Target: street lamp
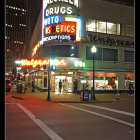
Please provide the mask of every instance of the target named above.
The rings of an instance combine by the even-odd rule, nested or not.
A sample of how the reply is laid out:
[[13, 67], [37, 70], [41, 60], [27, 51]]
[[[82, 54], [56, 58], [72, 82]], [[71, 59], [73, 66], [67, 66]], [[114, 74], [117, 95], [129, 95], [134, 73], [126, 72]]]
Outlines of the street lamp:
[[50, 62], [51, 58], [49, 61], [48, 72], [48, 94], [47, 101], [50, 101], [51, 100], [50, 95]]
[[95, 57], [94, 52], [95, 54], [97, 50], [95, 46], [94, 45], [91, 49], [91, 51], [93, 54], [93, 89], [91, 91], [91, 101], [94, 100], [95, 100], [94, 85], [94, 73], [95, 75], [94, 70], [94, 63]]
[[52, 71], [56, 69], [56, 62], [55, 57], [51, 57], [49, 62], [48, 71], [48, 94], [47, 101], [50, 101], [51, 100], [50, 93], [50, 82], [51, 76], [50, 78], [51, 74], [51, 70]]

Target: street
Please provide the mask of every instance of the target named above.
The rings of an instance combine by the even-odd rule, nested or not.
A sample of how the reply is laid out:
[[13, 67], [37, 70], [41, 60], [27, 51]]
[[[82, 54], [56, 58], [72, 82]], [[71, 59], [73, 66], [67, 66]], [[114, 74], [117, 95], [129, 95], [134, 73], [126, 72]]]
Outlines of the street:
[[[128, 101], [93, 103], [69, 102], [59, 101], [53, 101], [47, 102], [44, 96], [34, 96], [38, 94], [37, 93], [33, 95], [32, 93], [28, 94], [6, 93], [6, 140], [47, 140], [51, 139], [60, 140], [92, 140], [90, 139], [99, 140], [134, 140], [134, 105], [133, 100], [126, 102]], [[56, 96], [52, 96], [53, 99]]]

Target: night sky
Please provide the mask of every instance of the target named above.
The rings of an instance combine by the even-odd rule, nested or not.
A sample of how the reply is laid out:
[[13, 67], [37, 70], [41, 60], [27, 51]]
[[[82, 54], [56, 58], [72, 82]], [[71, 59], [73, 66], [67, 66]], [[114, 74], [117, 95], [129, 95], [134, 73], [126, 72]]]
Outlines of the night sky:
[[44, 0], [29, 0], [31, 14], [30, 17], [31, 27], [30, 25], [31, 29], [31, 35], [32, 33], [38, 18], [42, 5], [42, 1]]

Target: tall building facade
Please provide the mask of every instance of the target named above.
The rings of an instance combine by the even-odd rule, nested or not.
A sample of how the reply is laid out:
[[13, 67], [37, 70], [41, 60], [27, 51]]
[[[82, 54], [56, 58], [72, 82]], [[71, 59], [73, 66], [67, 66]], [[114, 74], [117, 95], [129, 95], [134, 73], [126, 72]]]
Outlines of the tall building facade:
[[[47, 70], [43, 70], [42, 68], [44, 64], [48, 66], [52, 56], [56, 58], [56, 70], [51, 72], [51, 91], [58, 91], [58, 82], [61, 80], [66, 80], [68, 87], [67, 86], [68, 92], [73, 92], [74, 80], [77, 79], [78, 81], [78, 90], [84, 89], [88, 82], [88, 90], [93, 86], [93, 55], [95, 60], [94, 62], [95, 82], [95, 88], [96, 92], [109, 91], [117, 90], [124, 91], [128, 90], [128, 85], [130, 81], [134, 84], [134, 38], [134, 8], [133, 4], [128, 4], [122, 0], [118, 4], [114, 1], [108, 0], [70, 0], [51, 1], [43, 0], [43, 8], [40, 13], [39, 17], [32, 36], [28, 53], [28, 57], [31, 59], [22, 60], [22, 66], [25, 68], [30, 67], [30, 74], [27, 78], [29, 81], [34, 80], [37, 88], [41, 90], [48, 90], [48, 83], [46, 82], [48, 78]], [[92, 54], [91, 49], [94, 46], [96, 46], [97, 50], [96, 54]]]
[[14, 65], [15, 60], [20, 59], [23, 57], [23, 53], [26, 42], [27, 37], [28, 19], [28, 0], [6, 0], [5, 7], [5, 11], [6, 15], [5, 16], [5, 51], [6, 63], [5, 68], [7, 73], [12, 72], [14, 67], [15, 67], [15, 63]]

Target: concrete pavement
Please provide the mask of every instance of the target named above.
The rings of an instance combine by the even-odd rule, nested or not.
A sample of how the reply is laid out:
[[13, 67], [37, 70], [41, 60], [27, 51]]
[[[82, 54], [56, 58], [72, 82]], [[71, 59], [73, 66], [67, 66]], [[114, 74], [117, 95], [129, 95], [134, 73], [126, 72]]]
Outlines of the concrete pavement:
[[[125, 101], [130, 102], [134, 102], [135, 97], [133, 96], [135, 95], [131, 96], [127, 95], [129, 94], [123, 93], [121, 95], [120, 93], [119, 99], [117, 99], [117, 95], [115, 94], [95, 94], [96, 98], [97, 99], [93, 101], [93, 103], [104, 102], [120, 102]], [[31, 88], [29, 86], [26, 91], [26, 93], [18, 93], [15, 91], [11, 91], [11, 96], [17, 98], [26, 99], [43, 100], [47, 100], [48, 92], [41, 92], [36, 89], [34, 93], [31, 92]], [[59, 94], [61, 93], [50, 92], [51, 101], [54, 102], [81, 102], [81, 96], [80, 94], [68, 93], [63, 93]], [[91, 103], [90, 100], [91, 95], [89, 95], [89, 103]]]

